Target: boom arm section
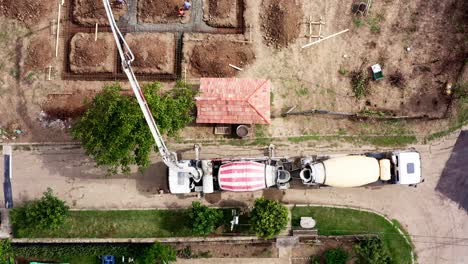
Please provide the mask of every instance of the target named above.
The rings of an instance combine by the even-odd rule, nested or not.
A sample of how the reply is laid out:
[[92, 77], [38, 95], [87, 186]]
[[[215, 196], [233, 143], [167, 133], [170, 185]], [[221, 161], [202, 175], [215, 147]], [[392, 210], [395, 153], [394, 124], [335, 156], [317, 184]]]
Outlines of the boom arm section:
[[170, 169], [180, 170], [180, 166], [179, 166], [176, 153], [170, 152], [166, 146], [147, 103], [141, 88], [131, 67], [131, 64], [135, 57], [125, 40], [116, 23], [114, 18], [109, 0], [102, 0], [104, 5], [112, 32], [115, 40], [122, 63], [123, 70], [127, 76], [132, 89], [137, 99], [139, 105], [143, 113], [152, 135], [156, 143], [157, 147], [164, 162]]

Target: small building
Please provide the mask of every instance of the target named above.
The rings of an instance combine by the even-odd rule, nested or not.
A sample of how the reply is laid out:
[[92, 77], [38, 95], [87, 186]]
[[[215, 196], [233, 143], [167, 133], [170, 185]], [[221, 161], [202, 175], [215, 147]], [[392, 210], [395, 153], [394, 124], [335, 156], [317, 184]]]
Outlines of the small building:
[[270, 81], [262, 79], [215, 78], [200, 78], [200, 95], [196, 98], [197, 112], [196, 123], [227, 124], [271, 124], [270, 111]]

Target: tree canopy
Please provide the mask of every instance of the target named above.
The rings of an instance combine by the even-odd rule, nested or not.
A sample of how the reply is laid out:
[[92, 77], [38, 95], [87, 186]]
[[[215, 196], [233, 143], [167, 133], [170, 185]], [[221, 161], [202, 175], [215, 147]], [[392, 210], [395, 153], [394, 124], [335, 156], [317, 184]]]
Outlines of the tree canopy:
[[[115, 174], [121, 171], [128, 174], [131, 165], [136, 165], [143, 169], [149, 165], [149, 156], [155, 144], [142, 112], [135, 97], [122, 94], [120, 84], [114, 83], [104, 87], [103, 91], [96, 95], [91, 102], [87, 105], [88, 109], [84, 114], [72, 127], [72, 136], [81, 142], [88, 155], [95, 159], [98, 166], [107, 166], [110, 174]], [[194, 100], [195, 92], [183, 82], [179, 82], [170, 92], [162, 94], [159, 83], [153, 82], [143, 86], [143, 92], [150, 109], [161, 133], [172, 136], [193, 120], [191, 112], [195, 105]]]
[[251, 213], [251, 225], [257, 236], [262, 237], [268, 239], [272, 238], [280, 233], [286, 226], [288, 222], [288, 209], [283, 205], [277, 201], [271, 200], [267, 200], [263, 198], [258, 198], [255, 202], [254, 208]]

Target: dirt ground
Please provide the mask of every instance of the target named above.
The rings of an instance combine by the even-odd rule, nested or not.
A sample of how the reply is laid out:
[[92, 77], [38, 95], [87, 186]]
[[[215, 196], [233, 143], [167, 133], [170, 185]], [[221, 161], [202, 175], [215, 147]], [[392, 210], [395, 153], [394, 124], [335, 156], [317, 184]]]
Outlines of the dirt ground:
[[[93, 26], [97, 23], [100, 25], [109, 25], [109, 24], [105, 9], [102, 1], [98, 0], [74, 0], [73, 5], [73, 20], [77, 23], [86, 26]], [[128, 11], [128, 5], [119, 6], [115, 4], [115, 0], [110, 2], [113, 3], [113, 13], [116, 20], [117, 20]]]
[[44, 70], [51, 64], [53, 57], [53, 53], [54, 53], [50, 38], [44, 37], [39, 38], [35, 37], [37, 38], [32, 39], [29, 44], [26, 50], [26, 53], [23, 72], [26, 73], [32, 70]]
[[[231, 244], [227, 243], [211, 242], [199, 242], [195, 243], [174, 244], [176, 250], [181, 250], [188, 246], [190, 247], [194, 255], [199, 255], [204, 253], [209, 255], [214, 258], [270, 258], [278, 256], [278, 251], [273, 243], [256, 243], [252, 244], [248, 243]], [[179, 256], [179, 258], [184, 258], [183, 256]]]
[[286, 47], [293, 42], [299, 37], [301, 20], [303, 19], [303, 11], [301, 3], [295, 0], [263, 0], [262, 5], [262, 10], [260, 14], [262, 21], [262, 27], [264, 34], [265, 42], [269, 45], [273, 45], [277, 47]]
[[53, 9], [54, 1], [41, 1], [19, 0], [0, 0], [0, 12], [3, 16], [23, 22], [29, 25], [33, 25], [44, 19], [46, 19]]
[[185, 17], [178, 17], [178, 9], [183, 5], [183, 1], [177, 0], [138, 0], [138, 21], [144, 23], [150, 23], [154, 24], [159, 23], [177, 23], [179, 22], [184, 23], [190, 20], [191, 11], [189, 10], [185, 12]]
[[186, 67], [187, 71], [187, 78], [202, 77], [232, 77], [238, 74], [238, 70], [232, 68], [229, 64], [242, 68], [252, 63], [256, 57], [252, 46], [248, 43], [240, 43], [240, 39], [234, 35], [220, 35], [198, 34], [185, 34], [183, 52], [184, 53], [183, 68]]
[[108, 33], [98, 33], [97, 41], [95, 41], [95, 34], [81, 33], [76, 33], [71, 40], [70, 63], [70, 68], [72, 72], [79, 73], [90, 73], [113, 72], [115, 63], [114, 59], [116, 50], [112, 34]]
[[[135, 56], [135, 60], [132, 64], [133, 68], [136, 73], [173, 73], [175, 64], [175, 36], [171, 33], [142, 33], [138, 34], [128, 34], [124, 37]], [[146, 45], [147, 43], [151, 43], [151, 45]]]
[[208, 25], [215, 27], [238, 27], [240, 22], [239, 20], [239, 16], [242, 6], [238, 5], [244, 1], [228, 0], [203, 0], [204, 18]]

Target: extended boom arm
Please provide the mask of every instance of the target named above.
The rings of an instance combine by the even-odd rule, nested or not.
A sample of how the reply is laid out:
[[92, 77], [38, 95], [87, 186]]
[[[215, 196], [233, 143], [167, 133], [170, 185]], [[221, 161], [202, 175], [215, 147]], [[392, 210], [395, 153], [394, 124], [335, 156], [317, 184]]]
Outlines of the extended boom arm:
[[176, 153], [170, 152], [166, 146], [147, 103], [141, 88], [131, 67], [131, 64], [135, 58], [133, 54], [116, 24], [109, 1], [110, 0], [102, 0], [106, 11], [109, 22], [119, 53], [122, 63], [123, 70], [127, 76], [133, 91], [136, 97], [155, 142], [164, 162], [170, 169], [179, 170], [179, 167]]

